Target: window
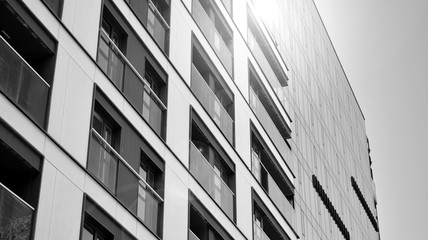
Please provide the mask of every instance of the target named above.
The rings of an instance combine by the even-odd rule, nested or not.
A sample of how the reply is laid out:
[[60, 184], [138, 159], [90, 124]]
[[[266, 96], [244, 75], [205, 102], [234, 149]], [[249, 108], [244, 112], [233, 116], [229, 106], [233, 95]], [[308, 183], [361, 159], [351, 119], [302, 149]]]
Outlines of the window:
[[112, 240], [113, 238], [112, 234], [109, 232], [103, 227], [88, 215], [85, 218], [84, 229], [83, 227], [81, 240]]

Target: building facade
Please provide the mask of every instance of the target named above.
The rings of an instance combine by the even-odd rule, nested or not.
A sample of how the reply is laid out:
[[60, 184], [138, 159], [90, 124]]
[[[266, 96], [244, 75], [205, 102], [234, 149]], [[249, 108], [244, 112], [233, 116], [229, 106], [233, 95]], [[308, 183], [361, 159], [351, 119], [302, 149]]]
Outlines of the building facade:
[[[0, 239], [79, 239], [84, 240], [153, 239], [226, 240], [231, 239], [278, 240], [311, 239], [379, 240], [375, 187], [372, 174], [369, 143], [366, 134], [363, 115], [312, 0], [21, 0], [0, 0]], [[267, 6], [268, 14], [262, 14]]]

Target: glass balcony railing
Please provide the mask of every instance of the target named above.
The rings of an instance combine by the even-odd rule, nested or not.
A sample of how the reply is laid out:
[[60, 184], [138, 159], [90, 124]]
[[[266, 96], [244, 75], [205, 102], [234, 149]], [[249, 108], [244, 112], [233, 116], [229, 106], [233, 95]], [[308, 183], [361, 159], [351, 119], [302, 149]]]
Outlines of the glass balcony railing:
[[232, 75], [233, 65], [233, 58], [232, 54], [230, 50], [227, 46], [217, 29], [211, 20], [198, 0], [193, 0], [193, 10], [192, 14], [197, 24], [200, 28], [202, 32], [207, 39], [209, 43], [213, 48], [221, 61], [230, 75]]
[[254, 222], [253, 224], [254, 226], [254, 240], [270, 240], [270, 239], [266, 234], [261, 227]]
[[124, 81], [135, 82], [141, 81], [144, 86], [142, 105], [142, 108], [137, 109], [142, 116], [159, 136], [164, 136], [163, 122], [164, 123], [163, 119], [167, 108], [150, 87], [149, 83], [142, 77], [114, 43], [107, 35], [104, 30], [100, 30], [100, 40], [97, 63], [115, 85], [122, 91], [123, 87]]
[[162, 199], [145, 181], [141, 180], [139, 182], [138, 193], [137, 212], [137, 216], [144, 222], [146, 226], [154, 232], [157, 233], [159, 216], [159, 207], [162, 202]]
[[229, 141], [229, 142], [233, 143], [233, 130], [234, 122], [227, 111], [202, 76], [192, 63], [191, 86], [192, 92], [193, 92], [206, 110], [219, 127]]
[[45, 122], [47, 108], [48, 96], [50, 85], [44, 81], [42, 77], [8, 44], [3, 37], [0, 36], [0, 91], [8, 97], [12, 101], [19, 106], [19, 108], [29, 115], [37, 124], [43, 127]]
[[[271, 66], [263, 51], [259, 45], [250, 28], [248, 28], [248, 45], [256, 60], [266, 77], [273, 89], [280, 101], [284, 109], [288, 110], [288, 101], [286, 97], [285, 91], [285, 87], [281, 85], [281, 84], [277, 76]], [[288, 125], [290, 126], [290, 119], [285, 119]]]
[[33, 216], [35, 211], [33, 207], [32, 207], [5, 186], [0, 183], [0, 239], [12, 239], [29, 240], [31, 236]]
[[188, 240], [200, 240], [189, 228], [188, 234], [189, 238], [188, 236]]
[[92, 140], [90, 145], [90, 149], [88, 163], [88, 170], [94, 174], [98, 180], [99, 180], [110, 190], [115, 194], [116, 192], [116, 184], [118, 177], [118, 165], [121, 164], [139, 180], [137, 206], [137, 216], [143, 221], [146, 226], [154, 232], [158, 234], [159, 207], [163, 200], [163, 198], [149, 185], [146, 182], [109, 144], [102, 136], [97, 133], [95, 129], [92, 129]]
[[98, 134], [95, 130], [92, 130], [92, 138], [89, 151], [88, 170], [92, 172], [111, 192], [116, 193], [117, 172], [118, 164], [120, 157], [112, 147], [105, 141], [103, 137]]
[[163, 125], [164, 112], [166, 111], [166, 106], [158, 99], [156, 95], [150, 88], [146, 87], [147, 85], [144, 87], [143, 98], [143, 106], [141, 110], [139, 110], [143, 117], [145, 119], [158, 135], [162, 136], [164, 135], [163, 130], [164, 123]]
[[[268, 193], [273, 202], [274, 203], [291, 226], [295, 229], [296, 220], [295, 211], [291, 204], [280, 189], [279, 187], [267, 170], [257, 155], [252, 150], [252, 173], [263, 187]], [[262, 176], [267, 176], [267, 186], [263, 186], [262, 181], [263, 183]]]
[[147, 25], [148, 32], [152, 35], [156, 42], [161, 48], [164, 52], [168, 52], [167, 47], [167, 35], [170, 29], [169, 25], [165, 20], [162, 15], [151, 0], [148, 0], [148, 4]]
[[293, 165], [291, 157], [291, 153], [289, 148], [284, 139], [265, 108], [252, 88], [250, 86], [250, 108], [254, 111], [256, 116], [265, 130], [269, 136], [284, 160], [290, 168], [290, 170], [293, 170]]
[[195, 145], [191, 141], [190, 146], [190, 171], [192, 174], [202, 186], [215, 201], [222, 208], [229, 218], [233, 219], [234, 213], [234, 194], [228, 186], [223, 180], [220, 175], [218, 175], [208, 161], [202, 154]]

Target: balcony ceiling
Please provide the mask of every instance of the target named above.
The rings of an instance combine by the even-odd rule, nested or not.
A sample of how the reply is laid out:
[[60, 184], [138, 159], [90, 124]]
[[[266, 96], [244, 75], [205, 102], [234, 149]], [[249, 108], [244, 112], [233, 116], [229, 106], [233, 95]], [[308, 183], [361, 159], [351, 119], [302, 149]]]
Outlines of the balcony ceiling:
[[48, 47], [36, 33], [31, 29], [30, 25], [35, 25], [33, 24], [29, 24], [24, 21], [11, 6], [4, 2], [0, 0], [0, 15], [2, 19], [0, 22], [0, 34], [26, 61], [30, 61], [36, 59], [42, 58], [47, 56], [52, 55], [52, 51]]

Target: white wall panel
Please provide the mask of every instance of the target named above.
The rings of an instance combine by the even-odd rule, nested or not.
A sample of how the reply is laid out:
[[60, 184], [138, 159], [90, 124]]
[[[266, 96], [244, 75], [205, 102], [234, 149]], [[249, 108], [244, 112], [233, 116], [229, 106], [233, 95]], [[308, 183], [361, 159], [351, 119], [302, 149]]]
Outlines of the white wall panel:
[[164, 216], [164, 221], [163, 230], [164, 234], [163, 239], [167, 240], [186, 239], [188, 230], [188, 189], [186, 185], [183, 180], [178, 177], [172, 169], [166, 166], [165, 171], [165, 193]]
[[80, 234], [81, 219], [82, 213], [83, 193], [66, 177], [61, 173], [57, 172], [56, 176], [55, 187], [54, 199], [52, 205], [52, 219], [51, 223], [49, 239], [53, 240], [62, 239], [78, 239]]
[[74, 21], [72, 26], [73, 27], [69, 29], [74, 35], [90, 55], [94, 60], [96, 57], [98, 38], [100, 20], [101, 8], [101, 0], [93, 0], [89, 1], [85, 0], [77, 0], [76, 2], [74, 14]]
[[171, 27], [170, 32], [171, 36], [170, 45], [170, 54], [169, 58], [176, 68], [181, 76], [183, 77], [185, 82], [190, 86], [190, 80], [191, 58], [191, 31], [189, 22], [193, 21], [186, 10], [183, 5], [179, 4], [172, 4], [171, 15]]
[[[246, 107], [246, 102], [242, 98], [238, 97], [235, 100], [235, 131], [236, 137], [235, 146], [236, 150], [242, 159], [248, 167], [251, 167], [250, 150], [251, 145], [249, 115], [249, 110], [247, 105]], [[238, 159], [235, 160], [238, 161]]]
[[88, 136], [90, 121], [90, 116], [92, 104], [93, 83], [74, 61], [70, 61], [68, 72], [66, 95], [64, 105], [63, 123], [61, 137], [61, 143], [75, 158], [82, 166], [86, 166], [88, 142], [89, 134]]
[[[136, 235], [137, 239], [152, 240], [157, 240], [159, 239], [152, 234], [143, 224], [139, 223], [137, 223], [136, 231], [137, 231]], [[165, 239], [164, 237], [163, 239]]]
[[38, 151], [42, 152], [44, 147], [45, 141], [45, 136], [43, 132], [25, 115], [7, 98], [6, 98], [4, 94], [0, 93], [0, 117], [4, 120], [16, 131], [35, 147]]
[[126, 209], [120, 204], [118, 202], [116, 209], [116, 213], [115, 217], [116, 221], [120, 223], [121, 227], [122, 226], [133, 235], [135, 236], [137, 233], [137, 219]]
[[48, 133], [57, 141], [60, 141], [63, 122], [64, 105], [67, 88], [67, 83], [69, 64], [70, 58], [60, 44], [57, 50], [57, 60], [54, 79], [53, 84], [51, 87], [51, 97], [49, 113]]
[[34, 239], [48, 239], [49, 237], [51, 221], [52, 221], [52, 207], [54, 199], [54, 194], [56, 174], [56, 170], [54, 166], [48, 161], [44, 161], [43, 165], [41, 182], [40, 191], [39, 203], [36, 209], [37, 213], [37, 222], [34, 235]]
[[[252, 239], [252, 206], [251, 191], [251, 187], [249, 183], [247, 178], [244, 177], [244, 175], [249, 176], [249, 173], [245, 173], [246, 170], [241, 168], [241, 169], [237, 170], [236, 175], [236, 197], [237, 207], [236, 211], [237, 215], [237, 222], [240, 229], [245, 234], [248, 239]], [[244, 173], [240, 172], [243, 171]]]
[[[46, 160], [51, 164], [59, 171], [63, 174], [68, 177], [71, 182], [77, 186], [80, 190], [84, 190], [84, 183], [85, 173], [79, 165], [75, 162], [57, 146], [54, 142], [49, 139], [46, 140], [45, 148], [44, 152]], [[87, 167], [84, 164], [83, 167]]]
[[104, 210], [111, 216], [115, 216], [116, 215], [116, 211], [117, 203], [116, 199], [111, 196], [99, 183], [86, 173], [85, 180], [85, 191], [88, 195], [91, 198]]
[[73, 26], [75, 17], [75, 13], [76, 5], [78, 0], [66, 0], [64, 1], [63, 2], [63, 7], [62, 18], [61, 18], [64, 25], [69, 29], [73, 29]]
[[184, 83], [178, 77], [170, 80], [170, 83], [168, 87], [168, 97], [169, 101], [168, 105], [167, 132], [167, 142], [170, 147], [183, 163], [188, 166], [189, 138], [189, 111], [190, 107], [188, 102], [183, 95], [181, 91], [188, 91]]
[[[79, 44], [74, 40], [66, 29], [62, 28], [60, 28], [59, 35], [59, 43], [69, 55], [80, 67], [90, 78], [93, 78], [96, 67], [94, 63], [95, 55], [91, 55], [90, 58], [85, 51], [83, 51]], [[93, 41], [97, 42], [97, 36]]]

